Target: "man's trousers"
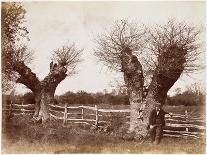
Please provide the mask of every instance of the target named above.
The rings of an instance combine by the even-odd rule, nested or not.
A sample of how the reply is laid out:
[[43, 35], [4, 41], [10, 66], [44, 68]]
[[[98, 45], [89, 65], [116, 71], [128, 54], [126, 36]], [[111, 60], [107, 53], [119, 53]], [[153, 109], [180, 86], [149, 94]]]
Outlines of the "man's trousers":
[[152, 129], [150, 131], [151, 142], [157, 144], [159, 144], [163, 136], [163, 127], [161, 126], [157, 126]]

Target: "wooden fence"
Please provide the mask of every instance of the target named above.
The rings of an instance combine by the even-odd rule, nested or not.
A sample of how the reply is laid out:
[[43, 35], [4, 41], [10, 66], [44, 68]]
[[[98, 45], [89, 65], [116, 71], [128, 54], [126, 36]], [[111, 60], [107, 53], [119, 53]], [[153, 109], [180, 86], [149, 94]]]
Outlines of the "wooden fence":
[[3, 108], [3, 112], [4, 111], [9, 113], [9, 115], [21, 115], [23, 114], [26, 115], [24, 114], [29, 115], [33, 115], [34, 113], [34, 104], [29, 104], [25, 105], [21, 104], [8, 104], [10, 105], [3, 106], [2, 110]]
[[[130, 113], [130, 109], [124, 109], [120, 110], [114, 109], [98, 109], [97, 105], [93, 106], [95, 107], [89, 106], [69, 106], [49, 105], [50, 116], [50, 120], [55, 119], [55, 120], [59, 120], [63, 122], [63, 124], [71, 123], [75, 123], [88, 124], [97, 127], [104, 127], [103, 123], [104, 124], [106, 124], [108, 120], [103, 120], [103, 114], [109, 113], [111, 114], [112, 113], [116, 115], [116, 113], [125, 113], [124, 117], [128, 118], [128, 122], [124, 122], [129, 124]], [[205, 123], [204, 116], [198, 116], [190, 114], [186, 109], [184, 114], [175, 114], [174, 113], [172, 117], [166, 115], [166, 126], [164, 130], [164, 136], [171, 137], [186, 137], [199, 138], [205, 135]], [[30, 104], [27, 105], [13, 104], [5, 107], [3, 107], [3, 110], [13, 114], [14, 115], [32, 115], [34, 112], [34, 105]]]
[[204, 136], [205, 132], [205, 121], [204, 116], [199, 116], [188, 114], [190, 113], [186, 110], [185, 109], [185, 114], [175, 114], [171, 117], [167, 116], [166, 119], [166, 128], [164, 131], [164, 136], [173, 137], [186, 137], [199, 138]]
[[[105, 122], [104, 121], [100, 121], [99, 118], [99, 117], [103, 115], [101, 115], [100, 116], [99, 111], [96, 105], [93, 107], [89, 106], [85, 106], [81, 105], [82, 106], [67, 106], [65, 103], [65, 106], [52, 105], [51, 104], [49, 109], [50, 111], [50, 119], [62, 120], [64, 125], [65, 124], [70, 122], [75, 123], [80, 123], [89, 124], [93, 126], [100, 127], [97, 125], [101, 122]], [[87, 113], [85, 112], [87, 109]]]

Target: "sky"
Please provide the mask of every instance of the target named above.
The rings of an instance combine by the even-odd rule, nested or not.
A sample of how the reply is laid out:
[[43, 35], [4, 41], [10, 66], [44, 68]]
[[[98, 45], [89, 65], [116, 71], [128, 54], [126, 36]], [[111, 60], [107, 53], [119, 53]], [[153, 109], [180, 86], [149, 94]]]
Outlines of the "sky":
[[[49, 65], [53, 50], [67, 44], [74, 43], [80, 48], [84, 49], [82, 57], [83, 60], [78, 67], [78, 74], [71, 77], [68, 77], [58, 85], [55, 94], [59, 95], [69, 91], [73, 91], [84, 90], [90, 92], [100, 92], [107, 88], [108, 92], [116, 86], [116, 80], [122, 77], [120, 73], [111, 72], [99, 62], [97, 60], [93, 55], [93, 48], [95, 47], [94, 38], [106, 29], [116, 20], [126, 18], [148, 26], [164, 23], [170, 18], [175, 18], [179, 21], [184, 21], [195, 24], [200, 26], [205, 24], [205, 2], [189, 2], [185, 1], [181, 2], [177, 1], [172, 2], [162, 1], [155, 2], [151, 1], [144, 1], [146, 2], [137, 1], [125, 2], [127, 1], [104, 2], [74, 2], [70, 1], [54, 2], [39, 2], [24, 2], [23, 5], [26, 10], [26, 21], [25, 25], [28, 27], [30, 41], [27, 43], [29, 48], [35, 51], [35, 58], [32, 64], [29, 65], [41, 80], [49, 73]], [[203, 71], [196, 74], [191, 74], [191, 77], [183, 75], [170, 90], [168, 94], [173, 94], [174, 90], [179, 87], [183, 90], [188, 85], [195, 82], [200, 82], [204, 85], [205, 77], [205, 72]], [[25, 87], [17, 84], [16, 89], [22, 92], [26, 91]], [[205, 37], [202, 37], [202, 41], [205, 42]]]

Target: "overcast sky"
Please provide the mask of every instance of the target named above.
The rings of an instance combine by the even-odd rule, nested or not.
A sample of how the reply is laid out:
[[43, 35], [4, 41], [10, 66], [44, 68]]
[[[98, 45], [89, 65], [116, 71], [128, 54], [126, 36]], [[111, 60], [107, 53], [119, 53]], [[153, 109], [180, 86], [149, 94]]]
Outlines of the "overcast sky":
[[[111, 90], [115, 80], [121, 75], [119, 74], [110, 72], [101, 64], [99, 64], [93, 54], [94, 43], [93, 39], [97, 34], [102, 32], [115, 20], [126, 18], [131, 20], [135, 20], [139, 23], [143, 23], [150, 26], [154, 24], [165, 23], [170, 18], [175, 17], [179, 20], [182, 20], [199, 25], [205, 25], [205, 2], [138, 2], [126, 2], [122, 1], [118, 2], [67, 2], [24, 2], [23, 4], [27, 12], [26, 15], [26, 23], [29, 33], [30, 41], [27, 45], [35, 51], [35, 59], [30, 66], [40, 79], [43, 79], [49, 72], [49, 68], [50, 58], [52, 54], [52, 51], [68, 43], [76, 43], [77, 46], [84, 49], [82, 58], [85, 60], [78, 66], [79, 73], [72, 77], [68, 77], [58, 85], [56, 92], [58, 95], [70, 90], [73, 91], [84, 90], [90, 92], [94, 92], [103, 91], [103, 89]], [[203, 81], [205, 78], [205, 74], [200, 72], [200, 73], [190, 75], [194, 78], [191, 78], [184, 76], [179, 80], [176, 83], [170, 91], [172, 93], [176, 87], [184, 88], [191, 83], [198, 81]], [[23, 88], [18, 86], [19, 90]]]

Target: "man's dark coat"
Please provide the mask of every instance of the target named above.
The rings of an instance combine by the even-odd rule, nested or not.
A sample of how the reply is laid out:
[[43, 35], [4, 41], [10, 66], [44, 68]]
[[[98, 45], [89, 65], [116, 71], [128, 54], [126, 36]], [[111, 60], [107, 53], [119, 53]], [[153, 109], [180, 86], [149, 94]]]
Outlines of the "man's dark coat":
[[164, 127], [165, 125], [165, 114], [169, 114], [168, 113], [161, 109], [160, 110], [158, 116], [156, 111], [157, 110], [153, 109], [150, 114], [149, 121], [149, 125], [155, 125], [156, 123], [156, 119], [160, 119], [161, 121], [162, 126]]

